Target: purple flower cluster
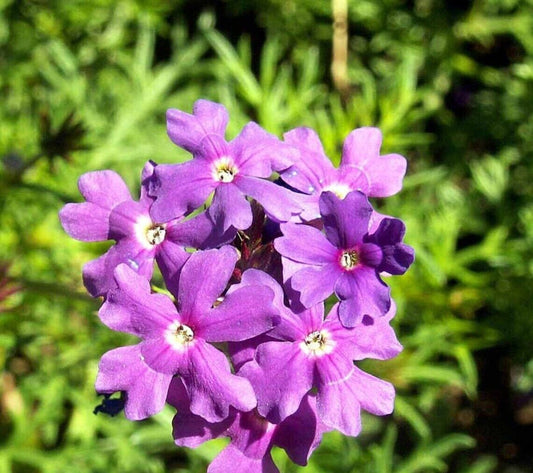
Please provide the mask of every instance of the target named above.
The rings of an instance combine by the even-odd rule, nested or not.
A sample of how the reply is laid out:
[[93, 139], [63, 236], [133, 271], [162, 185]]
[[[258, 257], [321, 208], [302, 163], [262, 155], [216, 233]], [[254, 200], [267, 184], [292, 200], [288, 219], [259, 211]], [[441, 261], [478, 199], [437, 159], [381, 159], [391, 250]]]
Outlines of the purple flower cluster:
[[[340, 168], [335, 168], [327, 158], [317, 135], [311, 129], [299, 128], [286, 133], [283, 141], [261, 129], [256, 123], [249, 123], [233, 141], [225, 141], [228, 113], [222, 105], [198, 99], [191, 115], [175, 109], [167, 112], [167, 128], [171, 141], [193, 154], [191, 160], [182, 164], [147, 164], [143, 168], [139, 201], [133, 200], [123, 180], [113, 171], [96, 171], [81, 175], [78, 186], [86, 202], [67, 204], [59, 214], [67, 234], [81, 241], [116, 241], [106, 253], [83, 267], [83, 281], [91, 296], [104, 298], [98, 317], [111, 329], [138, 336], [138, 344], [114, 349], [102, 355], [95, 390], [107, 396], [122, 392], [126, 417], [135, 421], [154, 415], [168, 403], [178, 409], [172, 425], [176, 445], [192, 447], [219, 436], [230, 437], [230, 443], [209, 466], [208, 472], [278, 472], [270, 454], [272, 446], [283, 447], [293, 462], [304, 466], [326, 431], [335, 429], [354, 437], [361, 431], [361, 409], [380, 416], [393, 412], [394, 386], [359, 369], [354, 362], [367, 358], [390, 359], [402, 350], [390, 323], [396, 309], [382, 275], [402, 275], [414, 260], [413, 249], [402, 242], [405, 230], [402, 221], [375, 212], [367, 197], [386, 197], [399, 191], [406, 168], [405, 158], [395, 154], [380, 156], [381, 134], [377, 128], [359, 128], [345, 140]], [[152, 286], [154, 259], [167, 291]], [[324, 317], [326, 299], [335, 302]]]

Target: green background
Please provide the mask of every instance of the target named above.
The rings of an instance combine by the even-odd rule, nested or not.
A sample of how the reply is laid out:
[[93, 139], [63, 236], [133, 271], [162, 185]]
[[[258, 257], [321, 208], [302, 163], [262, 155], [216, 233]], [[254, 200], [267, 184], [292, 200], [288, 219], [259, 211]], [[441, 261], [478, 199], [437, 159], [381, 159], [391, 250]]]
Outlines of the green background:
[[399, 310], [394, 325], [405, 351], [393, 361], [362, 363], [363, 368], [394, 383], [398, 393], [394, 415], [383, 418], [364, 416], [362, 433], [357, 439], [329, 433], [305, 469], [292, 465], [279, 450], [274, 457], [282, 472], [396, 473], [433, 472], [480, 473], [526, 473], [532, 471], [533, 405], [533, 289], [533, 0], [446, 1], [442, 0], [348, 0], [348, 87], [339, 92], [331, 79], [332, 41], [332, 3], [324, 0], [148, 1], [0, 0], [0, 389], [0, 473], [67, 472], [201, 472], [226, 442], [218, 439], [192, 451], [176, 447], [171, 440], [171, 408], [142, 423], [92, 413], [99, 401], [93, 387], [99, 358], [106, 350], [130, 342], [126, 336], [109, 331], [95, 317], [100, 303], [87, 297], [81, 282], [81, 266], [107, 249], [108, 243], [80, 243], [69, 238], [60, 227], [56, 213], [67, 202], [81, 201], [76, 187], [79, 175], [92, 169], [115, 169], [136, 193], [143, 162], [174, 163], [190, 158], [171, 143], [165, 132], [165, 110], [170, 107], [190, 111], [196, 98], [205, 98], [223, 103], [230, 111], [229, 139], [252, 119], [277, 136], [298, 125], [316, 128], [332, 161], [338, 165], [343, 138], [357, 126], [379, 126], [384, 134], [383, 151], [406, 155], [409, 165], [401, 194], [372, 202], [380, 211], [403, 219], [407, 226], [406, 242], [416, 249], [416, 262], [405, 276], [388, 279]]

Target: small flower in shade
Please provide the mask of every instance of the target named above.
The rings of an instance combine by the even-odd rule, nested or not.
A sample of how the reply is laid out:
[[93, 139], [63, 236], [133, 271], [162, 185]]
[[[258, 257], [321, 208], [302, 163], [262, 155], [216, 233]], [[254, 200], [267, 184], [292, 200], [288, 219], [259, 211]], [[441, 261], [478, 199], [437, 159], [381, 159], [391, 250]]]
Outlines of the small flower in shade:
[[104, 295], [116, 285], [112, 273], [118, 264], [125, 263], [133, 269], [149, 279], [152, 275], [155, 258], [166, 280], [177, 277], [182, 266], [191, 253], [185, 252], [185, 247], [202, 248], [210, 248], [231, 241], [235, 235], [232, 231], [222, 235], [214, 230], [213, 222], [204, 212], [188, 220], [182, 217], [163, 222], [153, 221], [149, 212], [153, 199], [147, 195], [146, 189], [152, 176], [155, 165], [149, 161], [143, 168], [141, 194], [139, 202], [134, 201], [120, 176], [111, 171], [98, 171], [85, 174], [80, 178], [79, 185], [81, 193], [87, 199], [85, 203], [67, 204], [60, 212], [60, 219], [64, 228], [72, 237], [84, 241], [101, 241], [113, 238], [116, 242], [104, 255], [86, 264], [83, 271], [84, 284], [91, 295], [96, 297]]
[[172, 142], [194, 154], [193, 159], [187, 163], [158, 166], [150, 192], [156, 199], [151, 214], [160, 221], [166, 221], [193, 210], [204, 204], [209, 195], [214, 192], [213, 199], [208, 211], [215, 222], [220, 223], [225, 231], [232, 227], [245, 230], [252, 224], [252, 211], [246, 195], [260, 202], [268, 215], [277, 221], [287, 221], [301, 210], [290, 191], [267, 180], [275, 169], [288, 167], [293, 161], [297, 151], [262, 129], [256, 123], [250, 122], [233, 141], [227, 142], [224, 137], [228, 119], [227, 110], [221, 105], [205, 100], [199, 100], [195, 103], [192, 115], [175, 109], [167, 110], [167, 130]]
[[167, 402], [178, 409], [173, 421], [173, 434], [176, 444], [180, 446], [196, 447], [206, 441], [223, 436], [231, 437], [229, 445], [215, 458], [207, 469], [207, 473], [226, 473], [230, 471], [236, 473], [280, 473], [271, 456], [271, 448], [275, 446], [283, 448], [294, 463], [305, 466], [312, 452], [318, 447], [323, 433], [329, 429], [317, 418], [315, 397], [305, 396], [296, 412], [279, 424], [272, 424], [254, 410], [242, 413], [231, 408], [229, 417], [219, 423], [211, 423], [191, 412], [186, 389], [180, 379], [174, 379], [171, 384]]
[[299, 159], [295, 164], [281, 173], [282, 179], [293, 188], [309, 196], [300, 197], [304, 210], [299, 217], [308, 221], [319, 217], [319, 209], [318, 200], [322, 192], [331, 191], [343, 199], [350, 191], [358, 190], [371, 197], [385, 197], [397, 193], [401, 188], [406, 169], [406, 161], [403, 156], [396, 154], [379, 155], [383, 135], [378, 128], [365, 127], [354, 130], [349, 134], [344, 143], [340, 168], [335, 168], [325, 153], [319, 138], [314, 130], [302, 127], [287, 132], [284, 136], [285, 142], [300, 150]]
[[389, 414], [393, 409], [394, 389], [391, 384], [370, 375], [353, 365], [353, 361], [368, 358], [385, 359], [395, 357], [402, 349], [389, 323], [395, 312], [395, 306], [383, 317], [373, 319], [366, 315], [364, 322], [352, 329], [347, 329], [340, 324], [337, 313], [338, 305], [334, 306], [324, 321], [323, 316], [323, 304], [321, 303], [299, 314], [284, 312], [280, 323], [268, 334], [279, 339], [258, 345], [255, 359], [241, 367], [240, 374], [251, 380], [258, 399], [257, 411], [271, 422], [279, 423], [297, 411], [302, 399], [311, 389], [316, 388], [317, 412], [320, 420], [332, 429], [336, 429], [347, 435], [356, 436], [361, 430], [360, 408], [377, 415]]
[[300, 302], [306, 307], [310, 307], [335, 293], [341, 301], [339, 312], [342, 324], [349, 328], [355, 326], [365, 314], [373, 317], [382, 315], [388, 311], [391, 303], [389, 287], [380, 279], [379, 273], [403, 274], [414, 260], [414, 253], [412, 248], [402, 243], [405, 227], [401, 220], [384, 218], [374, 233], [368, 234], [372, 208], [366, 196], [362, 192], [352, 191], [343, 200], [331, 192], [326, 192], [321, 195], [319, 204], [325, 231], [325, 236], [319, 229], [306, 225], [282, 224], [281, 229], [284, 236], [275, 240], [275, 248], [282, 255], [284, 278], [289, 281], [291, 288], [300, 293]]
[[256, 404], [254, 392], [247, 379], [232, 374], [225, 355], [210, 343], [247, 340], [271, 329], [279, 317], [272, 307], [273, 292], [265, 286], [252, 285], [239, 288], [226, 295], [220, 304], [214, 304], [225, 289], [237, 260], [237, 253], [233, 247], [225, 246], [218, 250], [199, 251], [191, 255], [183, 267], [177, 288], [171, 283], [168, 288], [177, 299], [178, 309], [166, 295], [151, 293], [149, 282], [126, 265], [119, 265], [115, 271], [117, 289], [111, 290], [99, 313], [101, 320], [112, 329], [136, 335], [142, 339], [139, 345], [119, 348], [104, 354], [100, 363], [95, 389], [100, 393], [126, 392], [125, 413], [129, 419], [140, 419], [156, 413], [163, 407], [169, 384], [173, 376], [179, 375], [186, 387], [191, 403], [190, 408], [192, 412], [211, 422], [217, 422], [227, 417], [230, 405], [242, 411], [252, 410]]

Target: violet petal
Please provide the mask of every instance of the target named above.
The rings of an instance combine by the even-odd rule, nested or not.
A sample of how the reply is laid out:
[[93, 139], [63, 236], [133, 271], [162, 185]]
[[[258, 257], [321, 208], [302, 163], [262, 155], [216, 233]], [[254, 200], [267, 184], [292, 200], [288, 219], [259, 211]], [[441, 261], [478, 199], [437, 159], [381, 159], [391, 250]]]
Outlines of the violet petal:
[[277, 251], [285, 257], [301, 263], [314, 264], [326, 264], [335, 261], [337, 257], [338, 249], [329, 242], [321, 231], [314, 227], [308, 225], [287, 223], [280, 226], [283, 236], [275, 240], [274, 245]]
[[363, 237], [368, 231], [368, 226], [372, 211], [372, 207], [363, 193], [356, 191], [351, 191], [343, 200], [331, 192], [325, 192], [320, 196], [319, 205], [327, 237], [330, 242], [338, 248], [349, 249], [362, 241]]
[[110, 210], [89, 202], [82, 203], [70, 203], [65, 205], [58, 214], [62, 225], [66, 233], [70, 235], [71, 237], [81, 241], [104, 241], [108, 239], [109, 227], [109, 218]]
[[392, 384], [371, 375], [355, 367], [354, 374], [349, 378], [350, 389], [355, 393], [360, 404], [363, 409], [375, 415], [384, 415], [392, 413], [394, 406], [395, 391]]
[[342, 166], [351, 165], [363, 168], [370, 161], [379, 158], [379, 154], [382, 141], [382, 133], [378, 128], [372, 127], [362, 127], [352, 131], [346, 138], [343, 145], [342, 162]]
[[[150, 246], [143, 231], [147, 229], [151, 225], [151, 221], [148, 212], [147, 206], [132, 200], [123, 202], [115, 206], [111, 212], [109, 218], [109, 237], [118, 241], [122, 238], [130, 236], [137, 238], [140, 244], [146, 247]], [[144, 224], [146, 229], [142, 228], [137, 229], [138, 223]]]
[[307, 463], [313, 451], [317, 448], [320, 443], [324, 429], [316, 414], [316, 398], [307, 394], [303, 399], [297, 411], [279, 424], [274, 435], [274, 444], [284, 449], [292, 461], [299, 465], [305, 466]]
[[156, 255], [156, 260], [164, 280], [167, 287], [178, 287], [178, 283], [182, 268], [186, 261], [190, 257], [191, 253], [187, 252], [183, 247], [167, 239], [163, 243], [159, 245]]
[[201, 329], [200, 336], [210, 342], [240, 341], [248, 339], [270, 330], [280, 318], [272, 306], [273, 293], [267, 286], [246, 286], [233, 291], [225, 296], [223, 302], [206, 315], [206, 320]]
[[155, 169], [154, 183], [151, 187], [150, 194], [156, 198], [150, 210], [153, 221], [163, 223], [182, 216], [195, 210], [205, 202], [209, 195], [216, 187], [217, 183], [213, 178], [210, 163], [199, 159], [195, 159], [181, 164], [163, 165], [158, 165]]
[[180, 280], [179, 289], [168, 287], [177, 297], [181, 314], [186, 317], [195, 319], [208, 311], [226, 287], [238, 259], [237, 251], [233, 247], [225, 246], [221, 248], [195, 252], [189, 258], [182, 269]]
[[323, 301], [333, 293], [338, 279], [343, 275], [342, 271], [335, 262], [335, 264], [328, 264], [317, 267], [317, 266], [305, 268], [295, 273], [291, 279], [291, 284], [292, 288], [301, 294], [300, 299], [302, 304], [306, 307], [311, 307]]
[[128, 200], [132, 200], [129, 190], [123, 180], [118, 173], [110, 170], [104, 170], [85, 173], [79, 178], [78, 185], [80, 192], [86, 200], [106, 209], [110, 210], [119, 203]]
[[313, 384], [313, 375], [314, 361], [304, 354], [298, 342], [280, 342], [276, 341], [262, 344], [257, 349], [256, 358], [260, 371], [254, 368], [253, 362], [243, 366], [240, 373], [249, 378], [256, 391], [258, 400], [258, 412], [272, 422], [277, 424], [297, 410], [303, 397], [311, 388]]
[[240, 190], [244, 194], [254, 199], [262, 205], [267, 215], [272, 219], [278, 222], [285, 222], [301, 212], [301, 207], [293, 197], [293, 192], [270, 181], [253, 177], [240, 176], [235, 180], [235, 184]]
[[373, 268], [361, 266], [350, 272], [344, 272], [336, 282], [335, 288], [335, 292], [341, 301], [339, 308], [339, 316], [342, 324], [346, 327], [352, 327], [361, 321], [362, 317], [367, 314], [373, 317], [378, 317], [383, 315], [390, 309], [390, 289], [379, 277]]
[[250, 204], [246, 199], [245, 196], [233, 181], [232, 183], [221, 183], [216, 190], [211, 204], [207, 212], [210, 217], [217, 227], [221, 228], [223, 232], [227, 232], [232, 227], [241, 230], [247, 229], [252, 223], [252, 210]]
[[131, 420], [141, 420], [157, 413], [164, 407], [169, 385], [172, 377], [152, 370], [143, 362], [138, 346], [126, 346], [109, 351], [103, 355], [100, 361], [95, 387], [98, 393], [112, 393], [118, 391], [126, 391], [125, 416]]
[[201, 416], [210, 422], [217, 422], [227, 418], [230, 405], [241, 411], [249, 411], [256, 406], [256, 398], [250, 382], [245, 378], [231, 374], [230, 366], [225, 354], [200, 339], [188, 352], [187, 366], [179, 373], [182, 377], [191, 401], [190, 411]]
[[153, 264], [154, 250], [150, 250], [146, 249], [139, 244], [135, 237], [122, 239], [108, 250], [105, 254], [96, 259], [85, 264], [82, 271], [84, 284], [88, 291], [93, 297], [104, 296], [111, 290], [117, 287], [113, 274], [116, 267], [120, 264], [126, 264], [134, 271], [147, 279], [151, 278], [153, 271]]
[[222, 473], [235, 472], [258, 473], [279, 473], [278, 469], [275, 465], [269, 452], [262, 458], [251, 458], [245, 455], [237, 448], [230, 444], [218, 454], [208, 467], [207, 473]]
[[349, 436], [357, 436], [361, 429], [360, 404], [356, 394], [352, 388], [348, 381], [355, 371], [353, 364], [342, 356], [334, 351], [329, 356], [318, 359], [319, 368], [317, 371], [318, 378], [317, 409], [320, 419], [327, 425]]
[[230, 414], [227, 418], [220, 422], [212, 423], [207, 421], [201, 417], [190, 412], [189, 407], [190, 403], [186, 389], [181, 378], [175, 376], [170, 384], [167, 401], [171, 405], [177, 408], [177, 412], [174, 417], [172, 422], [173, 430], [172, 434], [176, 445], [192, 448], [195, 448], [207, 441], [219, 437], [224, 433], [234, 420], [235, 416]]
[[100, 320], [110, 328], [139, 336], [149, 335], [153, 329], [152, 319], [169, 321], [173, 320], [168, 314], [176, 314], [176, 309], [169, 298], [161, 294], [152, 294], [149, 281], [138, 274], [126, 265], [122, 264], [115, 269], [115, 279], [118, 287], [108, 293], [107, 298], [99, 312]]
[[208, 134], [224, 135], [227, 124], [229, 119], [227, 111], [224, 106], [216, 103], [201, 99], [195, 102], [192, 115], [176, 109], [169, 109], [166, 114], [167, 120], [167, 132], [171, 140], [177, 145], [187, 150], [192, 153], [196, 153], [199, 147], [201, 140]]
[[230, 147], [237, 165], [242, 173], [247, 176], [254, 176], [260, 178], [268, 178], [272, 173], [272, 169], [284, 169], [290, 166], [293, 162], [297, 153], [293, 148], [286, 145], [275, 136], [267, 132], [254, 122], [249, 122], [235, 139], [230, 142]]

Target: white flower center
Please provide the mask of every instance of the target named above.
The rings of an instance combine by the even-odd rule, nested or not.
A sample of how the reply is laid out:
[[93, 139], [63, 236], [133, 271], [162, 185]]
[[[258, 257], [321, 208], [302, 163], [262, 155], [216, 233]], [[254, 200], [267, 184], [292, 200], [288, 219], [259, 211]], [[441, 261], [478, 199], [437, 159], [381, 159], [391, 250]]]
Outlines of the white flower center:
[[238, 172], [238, 169], [235, 165], [232, 159], [228, 157], [223, 157], [216, 160], [213, 164], [213, 171], [212, 173], [214, 180], [221, 182], [228, 183], [233, 181], [235, 176]]
[[194, 333], [191, 328], [186, 325], [182, 324], [180, 324], [176, 329], [174, 335], [176, 339], [180, 344], [184, 344], [192, 341], [194, 337]]
[[192, 329], [188, 326], [175, 321], [168, 329], [166, 333], [166, 338], [170, 345], [172, 345], [174, 349], [179, 350], [185, 349], [188, 345], [192, 343], [194, 339], [194, 333]]
[[334, 349], [335, 343], [331, 338], [330, 334], [325, 330], [321, 330], [319, 331], [315, 331], [308, 334], [300, 345], [301, 349], [308, 355], [321, 356], [330, 353]]
[[352, 189], [346, 184], [338, 182], [333, 182], [322, 189], [323, 192], [329, 191], [332, 192], [337, 195], [340, 199], [344, 199], [348, 193], [352, 191]]
[[343, 252], [340, 257], [340, 264], [344, 269], [351, 270], [358, 265], [359, 261], [359, 256], [357, 251], [355, 250], [349, 250]]
[[153, 246], [162, 243], [165, 238], [166, 233], [165, 224], [154, 224], [146, 229], [146, 238], [149, 244]]
[[156, 223], [152, 222], [149, 216], [145, 215], [141, 215], [137, 220], [134, 226], [134, 231], [137, 241], [145, 248], [151, 250], [155, 246], [160, 244], [164, 241], [166, 234], [166, 224]]

